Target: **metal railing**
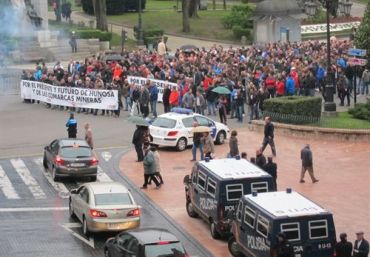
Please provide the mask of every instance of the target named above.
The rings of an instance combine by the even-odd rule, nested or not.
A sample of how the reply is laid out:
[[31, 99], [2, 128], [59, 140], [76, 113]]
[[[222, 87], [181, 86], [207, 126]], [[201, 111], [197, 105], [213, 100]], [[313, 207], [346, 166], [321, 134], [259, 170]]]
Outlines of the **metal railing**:
[[20, 94], [20, 90], [21, 72], [20, 70], [12, 69], [0, 69], [0, 96], [7, 95], [13, 95]]

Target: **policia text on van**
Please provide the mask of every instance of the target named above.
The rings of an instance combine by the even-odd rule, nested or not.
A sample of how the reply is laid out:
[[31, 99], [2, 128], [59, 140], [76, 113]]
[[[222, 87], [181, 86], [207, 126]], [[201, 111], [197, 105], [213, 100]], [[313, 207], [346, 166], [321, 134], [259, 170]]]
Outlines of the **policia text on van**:
[[229, 240], [229, 250], [234, 257], [244, 256], [251, 257], [276, 257], [275, 247], [278, 244], [276, 235], [280, 233], [284, 233], [294, 249], [295, 257], [329, 257], [333, 256], [336, 239], [334, 223], [332, 214], [298, 193], [292, 191], [288, 188], [287, 191], [279, 192], [273, 192], [247, 195], [242, 197], [237, 208], [235, 220], [232, 223], [232, 231], [233, 235]]
[[244, 195], [253, 192], [265, 192], [272, 191], [274, 187], [273, 182], [273, 178], [268, 174], [253, 164], [243, 159], [220, 159], [200, 161], [193, 166], [191, 177], [188, 175], [184, 178], [186, 197], [186, 209], [190, 217], [197, 217], [199, 216], [210, 224], [211, 234], [213, 238], [218, 238], [222, 236], [226, 236], [230, 234], [230, 222], [231, 214], [233, 214], [240, 199]]

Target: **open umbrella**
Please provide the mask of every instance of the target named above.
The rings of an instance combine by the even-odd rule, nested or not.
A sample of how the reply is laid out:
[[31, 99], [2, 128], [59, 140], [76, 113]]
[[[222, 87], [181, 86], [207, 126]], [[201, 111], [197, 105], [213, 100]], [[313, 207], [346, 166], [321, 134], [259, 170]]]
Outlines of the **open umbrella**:
[[193, 133], [198, 133], [211, 132], [212, 130], [211, 128], [204, 126], [196, 126], [198, 127], [194, 127], [192, 130]]
[[198, 47], [197, 47], [194, 45], [184, 45], [180, 47], [181, 50], [185, 52], [191, 52], [195, 51]]
[[149, 122], [143, 118], [139, 116], [131, 116], [128, 118], [128, 122], [129, 121], [134, 124], [138, 126], [144, 126], [148, 127], [149, 126]]
[[230, 94], [231, 92], [228, 88], [221, 86], [219, 86], [217, 87], [213, 89], [212, 88], [212, 92], [214, 92], [220, 94]]

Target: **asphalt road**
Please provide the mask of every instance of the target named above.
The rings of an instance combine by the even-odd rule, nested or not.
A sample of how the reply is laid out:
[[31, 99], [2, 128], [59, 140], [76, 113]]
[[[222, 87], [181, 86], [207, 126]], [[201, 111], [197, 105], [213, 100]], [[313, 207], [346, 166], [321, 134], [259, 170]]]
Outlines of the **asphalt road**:
[[[47, 257], [51, 256], [64, 257], [103, 256], [103, 247], [106, 239], [115, 235], [111, 233], [100, 233], [87, 238], [83, 236], [80, 223], [76, 220], [70, 218], [68, 212], [68, 191], [83, 183], [83, 181], [66, 180], [56, 183], [51, 180], [50, 174], [43, 169], [41, 156], [0, 159], [0, 228], [1, 232], [0, 243], [0, 256], [24, 257], [29, 256]], [[138, 204], [142, 206], [141, 227], [153, 227], [166, 228], [177, 236], [183, 243], [191, 256], [207, 257], [213, 255], [209, 252], [187, 233], [171, 218], [145, 195], [141, 190], [131, 184], [127, 177], [121, 174], [118, 167], [119, 161], [128, 148], [105, 150], [96, 151], [99, 158], [99, 168], [98, 181], [119, 181], [129, 188]]]

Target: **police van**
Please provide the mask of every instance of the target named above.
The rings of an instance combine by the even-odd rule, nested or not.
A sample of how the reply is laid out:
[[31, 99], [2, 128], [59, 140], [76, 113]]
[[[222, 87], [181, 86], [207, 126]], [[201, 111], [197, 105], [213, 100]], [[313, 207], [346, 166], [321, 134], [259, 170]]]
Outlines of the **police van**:
[[184, 179], [186, 198], [186, 208], [187, 212], [190, 217], [197, 217], [199, 216], [210, 224], [211, 234], [213, 238], [218, 238], [230, 235], [230, 215], [234, 212], [239, 201], [242, 196], [254, 192], [267, 192], [273, 190], [273, 178], [267, 173], [253, 164], [244, 159], [236, 158], [238, 159], [227, 158], [229, 159], [219, 159], [199, 161], [193, 167], [191, 175], [187, 175]]
[[230, 237], [228, 244], [230, 253], [235, 257], [245, 256], [250, 257], [268, 257], [273, 256], [275, 246], [277, 245], [277, 237], [278, 233], [284, 233], [294, 249], [295, 257], [326, 257], [333, 256], [336, 239], [334, 223], [332, 214], [300, 194], [289, 189], [285, 191], [256, 194], [250, 194], [242, 197], [237, 208], [235, 217], [232, 223], [232, 237]]

